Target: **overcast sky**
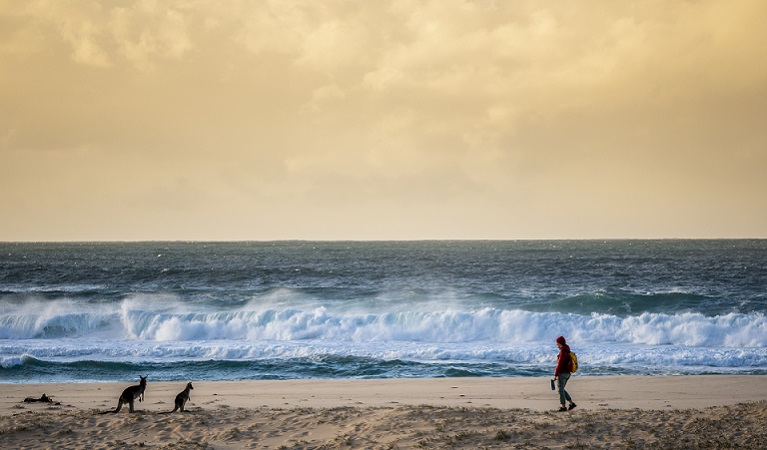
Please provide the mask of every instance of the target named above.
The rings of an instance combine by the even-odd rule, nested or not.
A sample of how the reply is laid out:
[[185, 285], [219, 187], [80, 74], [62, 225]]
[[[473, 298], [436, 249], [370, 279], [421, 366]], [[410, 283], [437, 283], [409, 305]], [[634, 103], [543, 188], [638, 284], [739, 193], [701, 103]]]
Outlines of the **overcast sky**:
[[0, 0], [0, 241], [89, 240], [462, 239], [767, 237], [767, 1], [521, 1], [515, 0], [345, 1], [28, 1]]

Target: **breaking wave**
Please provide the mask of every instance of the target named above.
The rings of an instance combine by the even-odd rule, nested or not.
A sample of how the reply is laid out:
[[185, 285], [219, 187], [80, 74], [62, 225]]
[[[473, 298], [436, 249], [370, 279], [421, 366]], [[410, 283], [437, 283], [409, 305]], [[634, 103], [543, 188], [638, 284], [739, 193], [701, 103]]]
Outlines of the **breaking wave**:
[[237, 309], [206, 311], [202, 308], [192, 311], [180, 302], [128, 299], [114, 306], [81, 304], [67, 300], [42, 303], [32, 301], [4, 308], [5, 312], [0, 318], [0, 339], [102, 338], [165, 342], [172, 341], [242, 340], [253, 341], [298, 341], [309, 340], [351, 342], [374, 342], [378, 341], [436, 343], [465, 343], [487, 341], [511, 344], [549, 342], [553, 334], [563, 334], [580, 343], [620, 343], [650, 345], [674, 345], [700, 347], [746, 348], [767, 346], [767, 320], [762, 313], [732, 313], [710, 317], [692, 312], [675, 314], [653, 313], [625, 316], [595, 313], [587, 315], [557, 312], [542, 312], [488, 308], [473, 310], [446, 309], [348, 312], [324, 306], [293, 307], [249, 304]]

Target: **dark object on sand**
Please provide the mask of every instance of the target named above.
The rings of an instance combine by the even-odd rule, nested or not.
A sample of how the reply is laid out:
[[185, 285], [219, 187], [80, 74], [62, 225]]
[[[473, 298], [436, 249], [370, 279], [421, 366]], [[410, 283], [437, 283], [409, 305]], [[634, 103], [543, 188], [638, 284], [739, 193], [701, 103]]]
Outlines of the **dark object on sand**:
[[48, 403], [53, 403], [52, 397], [48, 397], [44, 392], [40, 398], [30, 397], [25, 398], [24, 401], [26, 403], [33, 403], [37, 402]]

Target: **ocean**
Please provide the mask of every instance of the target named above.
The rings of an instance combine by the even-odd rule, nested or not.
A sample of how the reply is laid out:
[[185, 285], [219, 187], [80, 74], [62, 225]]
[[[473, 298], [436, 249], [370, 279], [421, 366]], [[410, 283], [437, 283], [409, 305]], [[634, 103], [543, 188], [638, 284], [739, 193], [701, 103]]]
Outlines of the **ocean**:
[[767, 374], [767, 240], [592, 240], [584, 241], [219, 242], [61, 243], [0, 243], [0, 381], [14, 383], [130, 381], [148, 373], [152, 381], [545, 376], [553, 373], [557, 352], [554, 338], [563, 334], [580, 359], [579, 375]]

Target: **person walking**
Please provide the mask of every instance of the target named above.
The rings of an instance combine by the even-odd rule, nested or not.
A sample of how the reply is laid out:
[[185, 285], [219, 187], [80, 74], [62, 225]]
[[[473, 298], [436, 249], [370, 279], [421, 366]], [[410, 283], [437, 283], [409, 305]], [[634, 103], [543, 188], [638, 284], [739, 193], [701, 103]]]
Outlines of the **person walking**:
[[[558, 411], [566, 411], [571, 410], [577, 406], [573, 401], [570, 395], [565, 389], [565, 387], [571, 375], [571, 368], [570, 348], [563, 336], [559, 336], [556, 340], [556, 343], [560, 351], [558, 355], [557, 363], [554, 374], [554, 379], [557, 383], [557, 387], [560, 399], [561, 406]], [[566, 406], [566, 402], [569, 402], [569, 406]]]

